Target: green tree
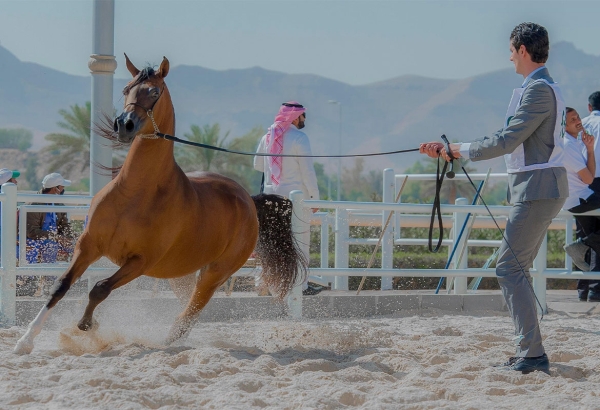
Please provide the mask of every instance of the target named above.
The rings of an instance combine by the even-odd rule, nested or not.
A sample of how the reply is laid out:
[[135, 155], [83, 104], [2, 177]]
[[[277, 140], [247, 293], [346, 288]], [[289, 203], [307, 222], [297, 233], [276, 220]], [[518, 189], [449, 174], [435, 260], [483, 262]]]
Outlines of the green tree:
[[[251, 193], [259, 193], [261, 174], [253, 170], [253, 155], [243, 155], [221, 152], [205, 148], [186, 146], [177, 146], [175, 150], [176, 161], [185, 172], [198, 171], [208, 171], [220, 173], [235, 180]], [[261, 127], [255, 127], [247, 133], [228, 142], [226, 140], [230, 132], [221, 135], [220, 124], [216, 124], [201, 127], [197, 125], [191, 125], [191, 133], [184, 134], [190, 141], [241, 152], [254, 152], [264, 131]]]
[[[235, 180], [243, 186], [250, 194], [259, 194], [262, 174], [254, 170], [253, 162], [254, 156], [224, 153], [220, 155], [217, 160], [219, 172]], [[227, 149], [243, 152], [255, 152], [261, 137], [265, 134], [265, 130], [261, 127], [257, 126], [242, 136], [234, 139], [226, 145]]]
[[90, 135], [91, 113], [91, 104], [88, 100], [84, 106], [74, 105], [68, 110], [63, 109], [59, 110], [59, 114], [63, 117], [63, 121], [59, 121], [57, 125], [67, 132], [49, 134], [44, 138], [52, 143], [43, 149], [44, 152], [50, 152], [54, 154], [48, 166], [48, 170], [52, 172], [63, 170], [68, 174], [73, 168], [79, 165], [81, 173], [89, 168], [90, 160]]
[[[189, 146], [178, 146], [176, 149], [176, 159], [178, 163], [184, 171], [216, 171], [213, 162], [220, 153], [218, 151], [202, 148], [193, 148]], [[219, 123], [202, 127], [195, 125], [191, 125], [191, 133], [184, 133], [184, 136], [190, 141], [217, 147], [223, 147], [224, 142], [230, 133], [228, 132], [222, 137]]]
[[5, 149], [17, 149], [21, 151], [27, 151], [32, 145], [33, 135], [32, 131], [22, 128], [9, 129], [3, 128], [0, 131], [0, 148]]
[[325, 172], [324, 168], [324, 164], [318, 162], [314, 162], [314, 165], [320, 197], [321, 199], [326, 200], [330, 200], [329, 193], [329, 176]]
[[[423, 203], [431, 203], [435, 195], [435, 181], [416, 181], [410, 182], [410, 177], [402, 196], [402, 202]], [[470, 199], [474, 197], [475, 191], [469, 182], [453, 180], [445, 177], [443, 182], [440, 196], [443, 203], [454, 203], [457, 197], [464, 197]], [[423, 162], [419, 161], [414, 164], [406, 170], [405, 174], [436, 174], [437, 168], [437, 159], [425, 158]], [[455, 165], [455, 170], [456, 174], [462, 173], [462, 169]], [[471, 167], [465, 166], [465, 169], [470, 173], [476, 170]], [[444, 165], [440, 162], [440, 168]]]
[[352, 201], [370, 201], [374, 198], [382, 198], [383, 176], [381, 171], [376, 171], [372, 170], [365, 174], [364, 162], [364, 158], [355, 158], [354, 167], [349, 169], [345, 168], [341, 179], [342, 185], [342, 199]]
[[37, 171], [38, 163], [37, 156], [30, 156], [27, 160], [26, 164], [25, 179], [28, 184], [30, 189], [36, 191], [41, 188], [41, 181], [37, 178], [37, 174], [36, 169]]

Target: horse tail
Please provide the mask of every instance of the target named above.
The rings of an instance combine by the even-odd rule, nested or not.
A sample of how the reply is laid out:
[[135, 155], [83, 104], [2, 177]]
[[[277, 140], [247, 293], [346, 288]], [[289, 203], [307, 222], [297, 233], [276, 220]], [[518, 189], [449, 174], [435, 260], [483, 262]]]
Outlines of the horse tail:
[[262, 279], [276, 298], [281, 300], [290, 292], [293, 287], [302, 283], [306, 279], [308, 272], [308, 261], [292, 232], [292, 202], [288, 199], [279, 195], [261, 194], [252, 197], [256, 206], [259, 225], [259, 234], [255, 252], [262, 267]]

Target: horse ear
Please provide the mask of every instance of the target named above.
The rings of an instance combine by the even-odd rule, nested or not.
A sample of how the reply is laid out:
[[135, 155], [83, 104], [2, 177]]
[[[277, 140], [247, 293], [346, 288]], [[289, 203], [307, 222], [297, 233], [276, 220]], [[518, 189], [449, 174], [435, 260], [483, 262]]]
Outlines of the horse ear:
[[126, 66], [128, 70], [132, 75], [132, 77], [136, 77], [139, 73], [141, 71], [137, 69], [129, 59], [127, 55], [124, 53], [126, 61]]
[[163, 57], [163, 59], [161, 63], [157, 74], [161, 77], [164, 78], [168, 75], [169, 69], [169, 62], [167, 58], [165, 57]]

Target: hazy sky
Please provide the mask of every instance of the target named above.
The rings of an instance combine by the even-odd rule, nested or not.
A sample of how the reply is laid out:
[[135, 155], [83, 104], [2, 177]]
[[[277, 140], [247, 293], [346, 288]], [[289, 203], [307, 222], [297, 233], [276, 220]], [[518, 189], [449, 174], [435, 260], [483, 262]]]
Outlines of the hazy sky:
[[[353, 84], [365, 84], [408, 74], [440, 78], [460, 78], [509, 67], [508, 37], [513, 27], [522, 21], [535, 21], [549, 30], [551, 42], [568, 41], [588, 54], [600, 55], [597, 24], [600, 7], [599, 1], [349, 1], [295, 1], [281, 0], [263, 1], [249, 0], [243, 1], [115, 0], [115, 53], [118, 62], [117, 77], [128, 77], [122, 55], [125, 51], [136, 65], [159, 64], [164, 54], [173, 65], [196, 65], [219, 70], [257, 66], [287, 73], [311, 73]], [[88, 75], [87, 61], [92, 51], [92, 0], [0, 0], [0, 44], [22, 60], [34, 62], [72, 74]]]

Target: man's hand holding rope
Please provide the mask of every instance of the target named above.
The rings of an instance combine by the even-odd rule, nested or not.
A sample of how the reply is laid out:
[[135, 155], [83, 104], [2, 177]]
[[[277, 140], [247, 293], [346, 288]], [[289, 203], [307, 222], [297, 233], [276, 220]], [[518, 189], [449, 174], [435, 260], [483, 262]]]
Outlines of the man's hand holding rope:
[[[429, 142], [427, 143], [421, 143], [419, 147], [419, 151], [421, 154], [425, 154], [432, 158], [437, 158], [440, 156], [449, 163], [451, 160], [450, 156], [448, 155], [447, 148], [444, 143], [438, 142]], [[454, 159], [461, 158], [460, 149], [460, 144], [452, 143], [449, 146], [452, 155]]]

